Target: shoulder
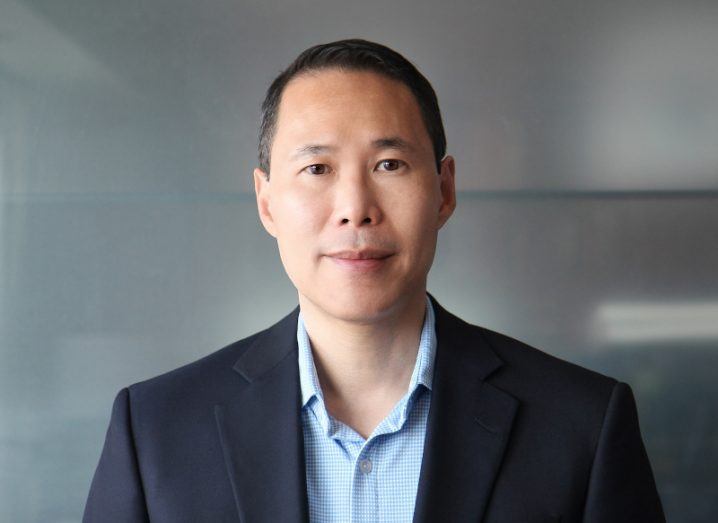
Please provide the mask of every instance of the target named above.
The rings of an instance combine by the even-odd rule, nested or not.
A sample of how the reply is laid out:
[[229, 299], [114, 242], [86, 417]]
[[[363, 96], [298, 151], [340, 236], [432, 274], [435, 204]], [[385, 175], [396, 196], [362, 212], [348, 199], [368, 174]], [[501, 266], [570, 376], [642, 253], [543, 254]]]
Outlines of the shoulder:
[[490, 379], [491, 383], [511, 394], [535, 412], [540, 412], [548, 416], [553, 415], [573, 420], [583, 420], [598, 423], [603, 417], [615, 388], [621, 383], [612, 377], [553, 355], [510, 336], [484, 327], [470, 325], [504, 363]]
[[488, 378], [494, 385], [506, 387], [522, 395], [529, 394], [533, 396], [564, 395], [570, 396], [577, 394], [582, 397], [592, 397], [596, 395], [606, 399], [617, 382], [614, 378], [556, 356], [507, 334], [474, 324], [446, 310], [430, 294], [436, 314], [437, 335], [442, 332], [446, 334], [451, 344], [463, 346], [465, 350], [475, 352], [478, 358], [492, 361], [491, 367], [497, 368]]
[[556, 356], [509, 335], [467, 321], [446, 310], [434, 299], [434, 307], [437, 312], [437, 334], [442, 331], [451, 338], [450, 343], [463, 346], [464, 350], [472, 352], [480, 359], [491, 361], [492, 373], [485, 378], [487, 382], [517, 399], [524, 405], [524, 409], [549, 416], [553, 415], [573, 419], [587, 418], [601, 419], [617, 382], [614, 378]]
[[234, 342], [194, 361], [148, 379], [131, 384], [127, 387], [131, 405], [157, 405], [163, 408], [180, 401], [191, 402], [214, 397], [220, 389], [226, 388], [227, 384], [241, 382], [241, 378], [233, 369], [234, 364], [266, 331], [261, 331]]
[[134, 383], [128, 387], [130, 403], [136, 405], [157, 406], [154, 408], [164, 408], [176, 406], [181, 402], [183, 410], [193, 404], [202, 405], [219, 401], [238, 391], [240, 387], [247, 384], [248, 380], [244, 377], [240, 363], [245, 366], [251, 365], [267, 351], [254, 349], [286, 344], [286, 340], [296, 328], [297, 307], [291, 312], [271, 326], [232, 343], [194, 361], [149, 379]]
[[[547, 444], [557, 454], [564, 452], [566, 456], [583, 456], [588, 459], [592, 456], [609, 413], [619, 405], [622, 413], [635, 413], [635, 402], [630, 386], [612, 377], [552, 355], [515, 338], [486, 328], [473, 325], [469, 326], [504, 363], [486, 380], [494, 387], [508, 394], [518, 401], [519, 413], [515, 428], [517, 436], [521, 441], [530, 442], [529, 447], [535, 450]], [[545, 434], [551, 434], [553, 443], [547, 443]]]
[[543, 382], [557, 380], [569, 386], [573, 384], [578, 387], [584, 385], [590, 388], [612, 388], [616, 381], [615, 379], [602, 373], [551, 354], [520, 340], [503, 333], [475, 325], [469, 325], [476, 330], [479, 334], [506, 365], [509, 373], [530, 381], [539, 380]]

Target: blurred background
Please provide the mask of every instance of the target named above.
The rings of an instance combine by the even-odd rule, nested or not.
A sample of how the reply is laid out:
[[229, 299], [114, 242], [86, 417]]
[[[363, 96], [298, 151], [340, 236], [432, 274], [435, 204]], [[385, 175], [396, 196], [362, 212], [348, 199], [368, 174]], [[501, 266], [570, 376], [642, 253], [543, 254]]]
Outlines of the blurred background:
[[638, 401], [640, 424], [669, 522], [718, 522], [718, 4], [714, 1], [510, 1], [504, 0], [309, 2], [134, 0], [0, 0], [0, 522], [78, 522], [102, 445], [114, 396], [121, 387], [185, 364], [276, 322], [297, 304], [296, 292], [283, 271], [273, 239], [264, 232], [257, 216], [251, 174], [255, 165], [259, 107], [269, 82], [306, 46], [341, 38], [362, 36], [392, 46], [413, 61], [435, 86], [442, 107], [449, 147], [457, 162], [458, 208], [441, 234], [428, 288], [446, 308], [471, 322], [511, 335], [543, 350], [630, 383]]

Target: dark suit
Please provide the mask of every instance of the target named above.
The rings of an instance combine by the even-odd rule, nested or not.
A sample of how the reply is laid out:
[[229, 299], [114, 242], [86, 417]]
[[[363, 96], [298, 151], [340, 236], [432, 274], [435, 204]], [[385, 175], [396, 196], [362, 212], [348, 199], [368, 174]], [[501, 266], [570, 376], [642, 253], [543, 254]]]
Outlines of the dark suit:
[[[414, 520], [424, 522], [527, 523], [554, 522], [648, 523], [666, 521], [641, 437], [634, 399], [629, 385], [551, 356], [501, 334], [469, 324], [446, 311], [431, 297], [436, 314], [437, 348], [432, 396]], [[116, 398], [102, 455], [93, 480], [85, 512], [84, 522], [152, 521], [157, 522], [300, 522], [308, 519], [296, 341], [298, 307], [274, 326], [230, 345], [194, 363], [122, 390]]]

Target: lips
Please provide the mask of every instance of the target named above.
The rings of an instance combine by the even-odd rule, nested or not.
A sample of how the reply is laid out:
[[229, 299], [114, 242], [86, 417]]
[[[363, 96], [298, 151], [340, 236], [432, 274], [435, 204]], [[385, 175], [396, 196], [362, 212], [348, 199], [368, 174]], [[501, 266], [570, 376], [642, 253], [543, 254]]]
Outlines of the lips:
[[346, 250], [334, 252], [326, 255], [333, 258], [349, 260], [358, 260], [381, 259], [387, 258], [393, 254], [392, 252], [381, 249], [364, 249], [360, 250]]
[[395, 253], [380, 249], [363, 249], [361, 250], [347, 250], [334, 252], [327, 255], [338, 267], [351, 271], [353, 274], [364, 273], [368, 273], [379, 270], [387, 264], [390, 257]]

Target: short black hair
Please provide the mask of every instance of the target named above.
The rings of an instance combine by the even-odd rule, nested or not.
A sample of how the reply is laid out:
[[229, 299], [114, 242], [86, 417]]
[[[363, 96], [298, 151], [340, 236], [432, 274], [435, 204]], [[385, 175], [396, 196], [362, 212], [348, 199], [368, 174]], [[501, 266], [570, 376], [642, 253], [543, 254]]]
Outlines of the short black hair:
[[282, 92], [291, 79], [302, 73], [330, 69], [334, 69], [375, 72], [401, 82], [409, 88], [416, 98], [425, 125], [433, 145], [437, 172], [440, 172], [440, 165], [446, 151], [446, 139], [438, 102], [434, 89], [429, 82], [417, 69], [413, 64], [397, 52], [381, 44], [361, 39], [345, 39], [329, 43], [316, 45], [305, 50], [283, 71], [275, 78], [268, 89], [261, 107], [261, 119], [258, 150], [259, 154], [259, 166], [269, 177], [270, 167], [270, 154], [275, 131]]

